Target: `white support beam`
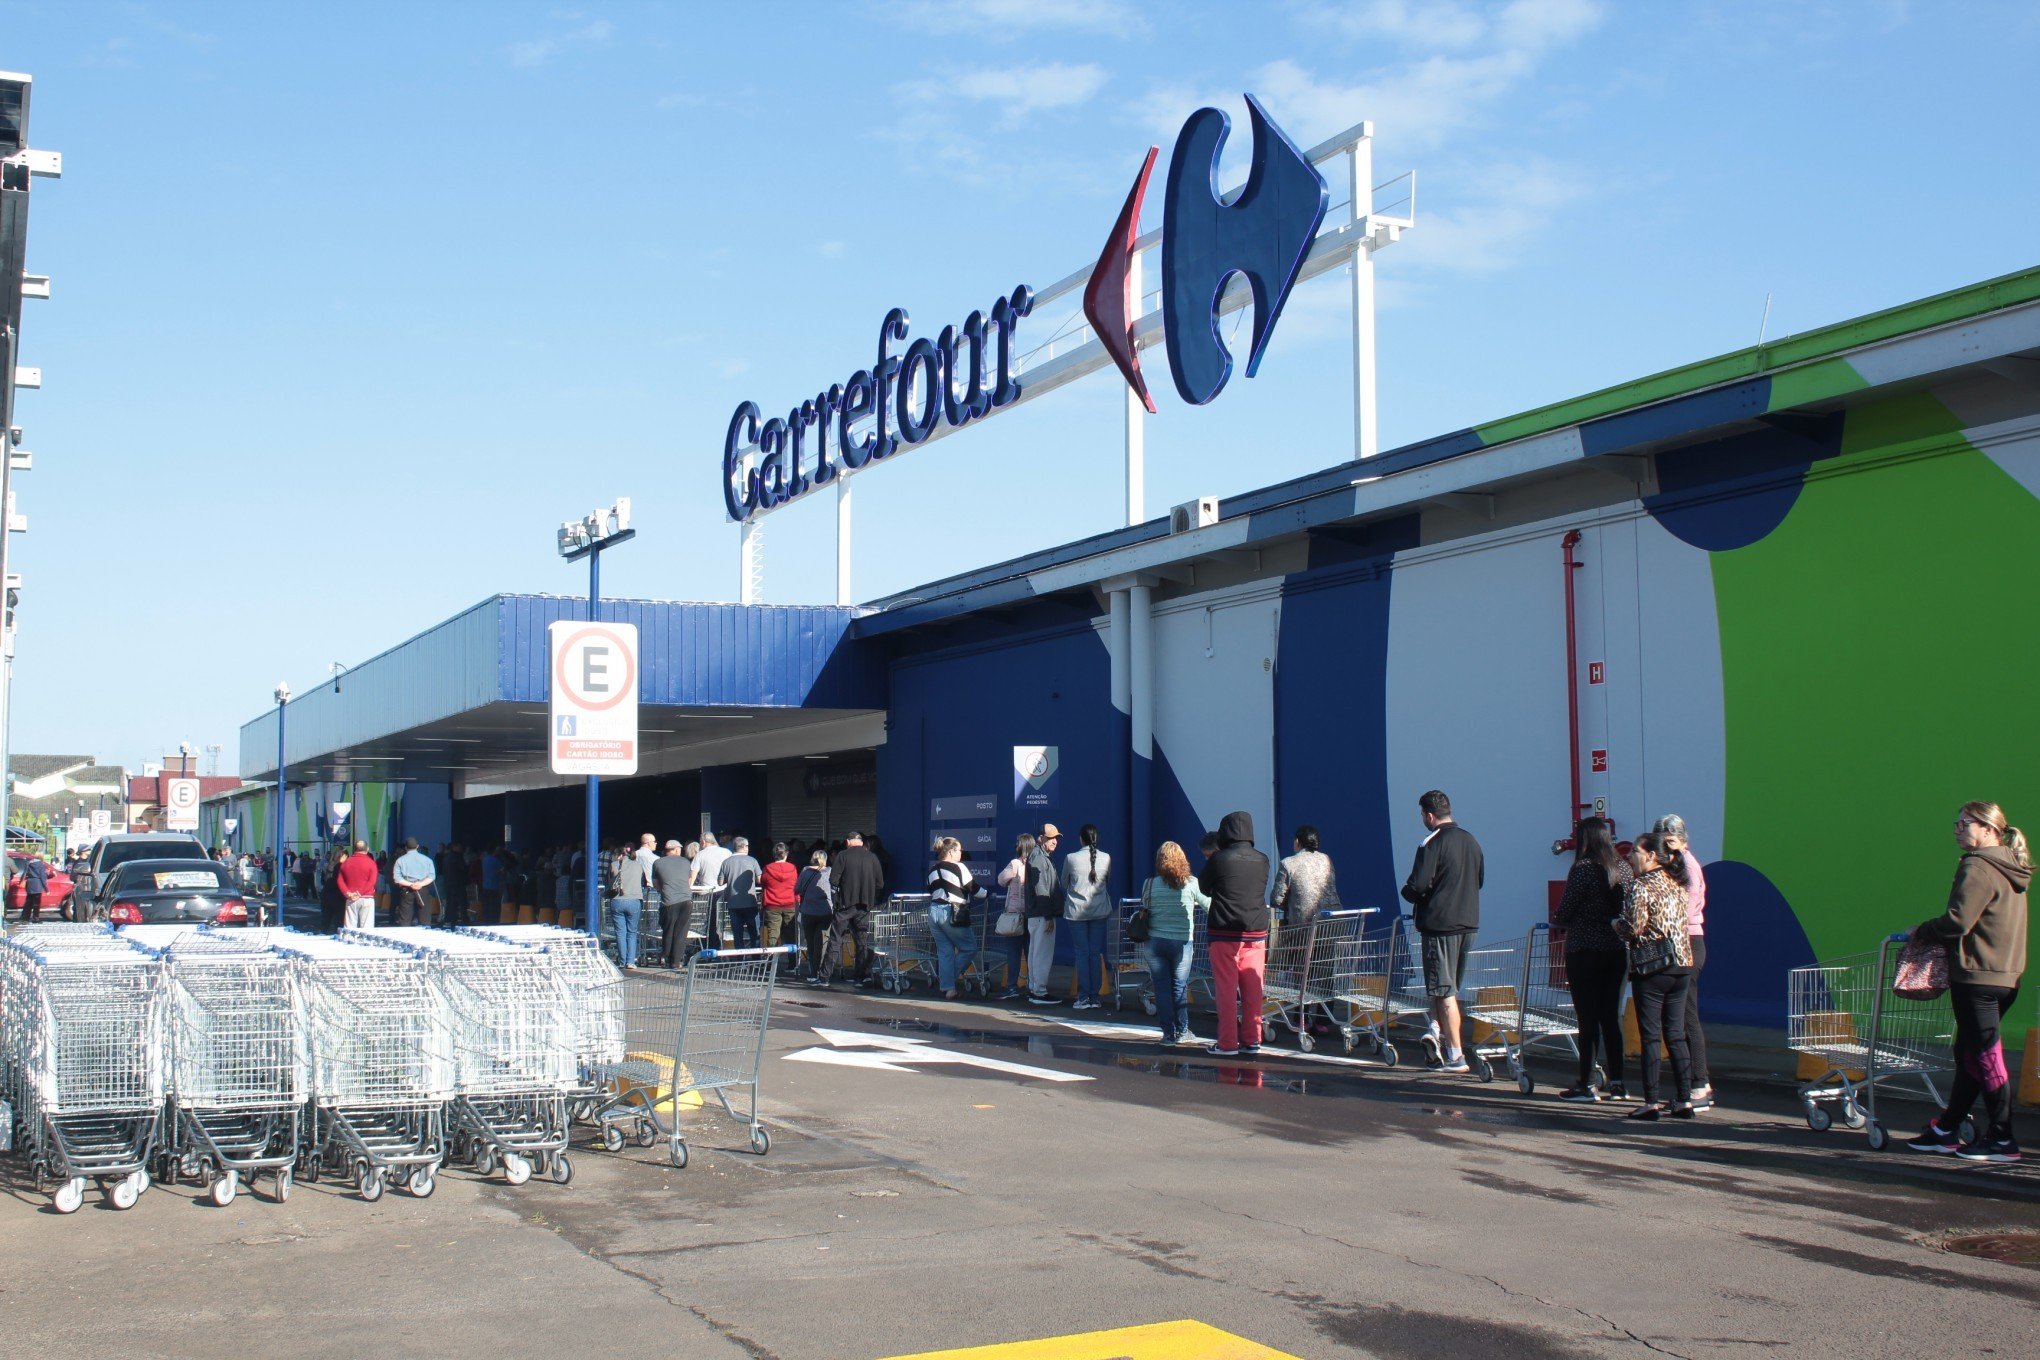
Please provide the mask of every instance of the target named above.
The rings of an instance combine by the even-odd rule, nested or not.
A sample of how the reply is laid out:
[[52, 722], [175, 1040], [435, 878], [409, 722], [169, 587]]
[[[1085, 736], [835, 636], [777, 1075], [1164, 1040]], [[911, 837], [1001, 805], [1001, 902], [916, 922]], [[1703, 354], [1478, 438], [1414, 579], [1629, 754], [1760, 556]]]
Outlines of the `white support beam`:
[[19, 366], [15, 367], [15, 384], [18, 389], [40, 389], [42, 385], [42, 371], [39, 367]]
[[41, 299], [46, 300], [51, 297], [51, 281], [49, 276], [26, 274], [22, 276], [21, 294], [26, 299]]

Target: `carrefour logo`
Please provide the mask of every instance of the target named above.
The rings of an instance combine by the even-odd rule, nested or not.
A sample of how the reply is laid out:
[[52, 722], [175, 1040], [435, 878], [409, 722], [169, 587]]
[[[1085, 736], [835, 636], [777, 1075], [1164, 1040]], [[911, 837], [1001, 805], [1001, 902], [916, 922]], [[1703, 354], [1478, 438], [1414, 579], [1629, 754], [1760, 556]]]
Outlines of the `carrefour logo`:
[[[1034, 306], [1034, 291], [1023, 284], [961, 322], [909, 341], [909, 315], [894, 307], [880, 325], [874, 363], [772, 418], [749, 400], [738, 405], [727, 428], [722, 463], [723, 494], [730, 519], [742, 522], [931, 437], [940, 426], [958, 428], [1018, 401], [1023, 381], [1013, 368], [1015, 328]], [[1327, 210], [1329, 194], [1324, 178], [1251, 95], [1247, 96], [1253, 146], [1246, 184], [1229, 202], [1221, 195], [1215, 173], [1231, 124], [1223, 111], [1203, 107], [1190, 116], [1177, 137], [1164, 188], [1161, 295], [1166, 349], [1174, 385], [1184, 401], [1198, 406], [1213, 400], [1229, 381], [1234, 359], [1218, 328], [1220, 297], [1230, 277], [1243, 275], [1254, 301], [1254, 323], [1245, 372], [1253, 377]], [[1138, 307], [1130, 275], [1143, 203], [1159, 150], [1151, 147], [1084, 291], [1083, 311], [1104, 349], [1150, 412], [1156, 410], [1132, 335]]]

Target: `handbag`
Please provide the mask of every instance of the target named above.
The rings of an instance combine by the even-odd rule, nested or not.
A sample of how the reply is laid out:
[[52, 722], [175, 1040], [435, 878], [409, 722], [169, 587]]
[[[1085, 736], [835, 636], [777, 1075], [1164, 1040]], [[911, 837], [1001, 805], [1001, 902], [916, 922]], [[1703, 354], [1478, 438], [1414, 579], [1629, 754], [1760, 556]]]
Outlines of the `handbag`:
[[1008, 908], [999, 915], [994, 926], [995, 933], [1000, 936], [1009, 938], [1023, 936], [1026, 932], [1026, 919], [1024, 913], [1016, 909]]
[[1948, 950], [1939, 942], [1910, 940], [1900, 953], [1893, 985], [1894, 994], [1904, 999], [1926, 1001], [1936, 1000], [1947, 991], [1949, 984]]
[[1133, 943], [1145, 943], [1150, 939], [1152, 917], [1146, 901], [1152, 887], [1153, 879], [1144, 884], [1142, 905], [1128, 915], [1125, 925], [1126, 938]]
[[1671, 936], [1657, 939], [1631, 942], [1629, 946], [1629, 972], [1632, 977], [1645, 978], [1657, 975], [1676, 965], [1678, 961], [1676, 942]]

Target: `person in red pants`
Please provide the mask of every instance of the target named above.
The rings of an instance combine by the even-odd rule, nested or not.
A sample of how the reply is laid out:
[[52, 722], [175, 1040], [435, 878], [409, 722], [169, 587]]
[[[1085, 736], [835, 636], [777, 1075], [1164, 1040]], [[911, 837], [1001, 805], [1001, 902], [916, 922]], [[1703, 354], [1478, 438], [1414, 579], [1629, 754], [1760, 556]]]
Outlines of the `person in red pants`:
[[1217, 1016], [1217, 1041], [1206, 1050], [1216, 1056], [1252, 1055], [1260, 1051], [1269, 914], [1267, 903], [1271, 860], [1255, 846], [1251, 813], [1235, 810], [1220, 820], [1218, 848], [1205, 863], [1198, 880], [1200, 889], [1212, 900], [1208, 916], [1209, 949]]

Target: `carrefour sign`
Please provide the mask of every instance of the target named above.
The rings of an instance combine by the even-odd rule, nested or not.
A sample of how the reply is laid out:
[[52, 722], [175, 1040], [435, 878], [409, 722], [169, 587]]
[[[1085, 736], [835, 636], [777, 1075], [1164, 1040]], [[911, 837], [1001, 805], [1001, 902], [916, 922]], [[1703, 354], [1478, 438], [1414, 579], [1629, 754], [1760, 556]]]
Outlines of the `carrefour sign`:
[[[748, 399], [737, 407], [727, 427], [722, 463], [722, 492], [730, 520], [742, 522], [931, 437], [942, 425], [959, 428], [1017, 402], [1023, 390], [1014, 352], [1016, 324], [1032, 312], [1035, 292], [1023, 284], [957, 324], [909, 340], [908, 312], [894, 307], [880, 324], [874, 364], [769, 418]], [[1254, 142], [1247, 183], [1228, 201], [1216, 182], [1218, 159], [1231, 127], [1223, 111], [1206, 107], [1193, 113], [1179, 132], [1165, 183], [1161, 289], [1164, 335], [1173, 384], [1185, 402], [1198, 406], [1213, 400], [1228, 382], [1234, 360], [1218, 329], [1220, 295], [1233, 275], [1243, 276], [1252, 291], [1255, 317], [1246, 373], [1253, 376], [1325, 213], [1329, 197], [1324, 178], [1251, 96], [1246, 96]], [[1159, 149], [1151, 147], [1086, 286], [1082, 310], [1103, 348], [1150, 411], [1154, 410], [1132, 335], [1139, 305], [1129, 281], [1142, 204]]]

